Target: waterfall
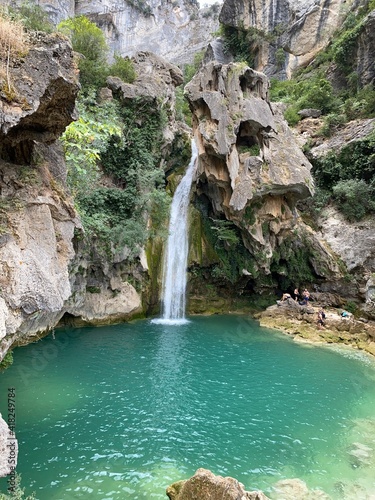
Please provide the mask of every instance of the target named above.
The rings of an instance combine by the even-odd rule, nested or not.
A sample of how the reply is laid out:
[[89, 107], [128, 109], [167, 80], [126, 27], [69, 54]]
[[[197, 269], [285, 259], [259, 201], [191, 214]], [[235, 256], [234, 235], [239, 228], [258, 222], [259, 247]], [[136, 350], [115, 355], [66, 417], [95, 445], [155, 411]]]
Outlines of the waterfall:
[[173, 197], [171, 208], [169, 227], [169, 234], [164, 258], [163, 271], [162, 298], [162, 318], [153, 321], [159, 323], [171, 323], [173, 324], [186, 322], [185, 315], [185, 309], [186, 299], [185, 299], [187, 279], [186, 272], [188, 256], [188, 210], [191, 186], [196, 167], [197, 153], [197, 147], [194, 140], [191, 141], [192, 153], [190, 162], [185, 174], [177, 188]]

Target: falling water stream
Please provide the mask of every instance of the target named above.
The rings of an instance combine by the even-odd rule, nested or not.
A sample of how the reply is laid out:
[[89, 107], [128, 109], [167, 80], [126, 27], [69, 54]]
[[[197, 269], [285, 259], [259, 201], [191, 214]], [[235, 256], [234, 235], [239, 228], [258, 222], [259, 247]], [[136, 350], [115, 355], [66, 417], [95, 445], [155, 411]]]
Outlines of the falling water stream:
[[185, 297], [187, 280], [186, 273], [188, 254], [188, 210], [191, 186], [197, 163], [197, 147], [193, 139], [191, 143], [192, 151], [191, 159], [185, 174], [175, 192], [172, 202], [169, 227], [169, 233], [164, 260], [163, 271], [162, 300], [162, 317], [154, 321], [158, 323], [185, 323], [185, 305], [186, 301]]

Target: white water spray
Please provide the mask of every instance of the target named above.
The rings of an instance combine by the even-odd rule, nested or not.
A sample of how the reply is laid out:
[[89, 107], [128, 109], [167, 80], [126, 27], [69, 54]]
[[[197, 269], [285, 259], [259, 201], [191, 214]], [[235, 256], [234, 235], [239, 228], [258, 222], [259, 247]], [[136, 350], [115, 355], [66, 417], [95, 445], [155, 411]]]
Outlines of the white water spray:
[[168, 324], [178, 324], [186, 322], [185, 315], [187, 275], [186, 274], [188, 254], [188, 210], [191, 186], [197, 163], [197, 147], [194, 140], [192, 140], [192, 154], [190, 162], [185, 174], [177, 188], [173, 197], [171, 208], [169, 227], [169, 233], [164, 260], [162, 294], [162, 318], [153, 322]]

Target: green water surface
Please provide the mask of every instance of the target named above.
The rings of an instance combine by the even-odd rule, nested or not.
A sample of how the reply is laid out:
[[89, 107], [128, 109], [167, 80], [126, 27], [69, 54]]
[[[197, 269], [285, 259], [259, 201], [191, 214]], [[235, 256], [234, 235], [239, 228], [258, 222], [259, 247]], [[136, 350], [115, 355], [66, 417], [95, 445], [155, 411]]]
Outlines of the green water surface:
[[[108, 327], [59, 330], [41, 341], [15, 350], [13, 366], [1, 375], [0, 410], [6, 420], [7, 387], [16, 387], [17, 434], [19, 441], [19, 464], [17, 468], [27, 492], [34, 491], [39, 500], [96, 499], [166, 499], [165, 488], [174, 481], [189, 477], [200, 467], [211, 469], [216, 474], [234, 476], [249, 489], [261, 489], [273, 499], [279, 498], [273, 487], [279, 479], [302, 478], [310, 489], [319, 488], [336, 500], [343, 499], [343, 491], [352, 491], [351, 499], [360, 499], [375, 493], [374, 465], [375, 435], [375, 368], [371, 360], [358, 352], [300, 345], [283, 335], [259, 327], [255, 321], [242, 316], [191, 317], [189, 324], [177, 326], [153, 324], [148, 320]], [[2, 478], [1, 491], [6, 492], [6, 481]]]

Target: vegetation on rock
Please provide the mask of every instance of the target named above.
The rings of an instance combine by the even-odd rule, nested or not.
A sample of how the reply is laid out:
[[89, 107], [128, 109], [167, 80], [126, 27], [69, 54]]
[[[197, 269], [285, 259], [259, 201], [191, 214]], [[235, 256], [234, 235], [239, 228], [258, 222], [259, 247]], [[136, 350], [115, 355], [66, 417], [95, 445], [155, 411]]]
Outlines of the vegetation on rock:
[[135, 78], [135, 74], [133, 65], [130, 59], [115, 55], [115, 62], [110, 66], [107, 61], [108, 49], [104, 34], [100, 28], [86, 17], [82, 15], [61, 22], [58, 26], [58, 30], [70, 37], [72, 44], [74, 50], [81, 55], [78, 64], [80, 72], [80, 82], [84, 91], [88, 91], [93, 87], [97, 89], [105, 86], [107, 76], [117, 76], [129, 83], [133, 82]]
[[16, 90], [10, 76], [10, 66], [13, 62], [13, 59], [18, 59], [27, 53], [28, 49], [28, 44], [24, 24], [18, 19], [12, 18], [6, 11], [2, 12], [0, 10], [0, 85], [1, 95], [8, 101], [14, 100], [17, 94]]
[[313, 174], [316, 181], [317, 193], [310, 208], [317, 216], [320, 210], [330, 201], [335, 203], [344, 216], [351, 222], [363, 219], [367, 214], [375, 212], [375, 204], [374, 200], [375, 190], [375, 129], [371, 134], [361, 140], [350, 142], [338, 151], [331, 151], [326, 155], [318, 158], [310, 157], [313, 167]]

